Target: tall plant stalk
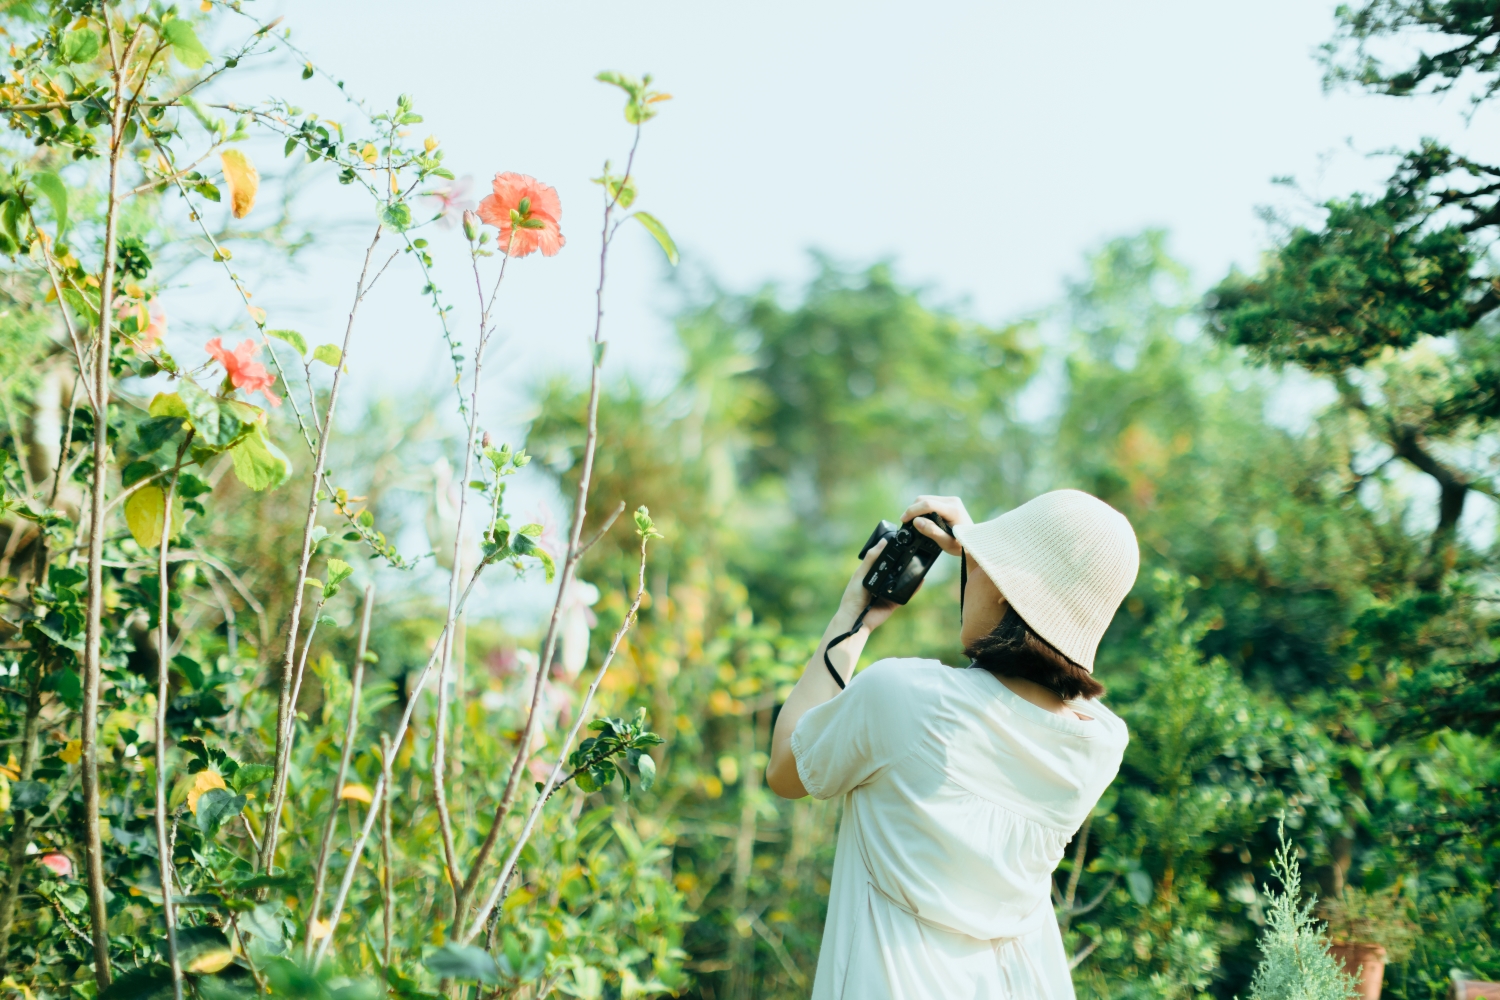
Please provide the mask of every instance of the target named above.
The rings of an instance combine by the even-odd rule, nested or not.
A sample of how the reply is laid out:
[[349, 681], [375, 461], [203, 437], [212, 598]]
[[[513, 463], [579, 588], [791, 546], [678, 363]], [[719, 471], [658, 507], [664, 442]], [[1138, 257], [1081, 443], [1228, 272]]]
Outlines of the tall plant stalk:
[[453, 923], [457, 925], [465, 897], [461, 886], [464, 882], [459, 867], [447, 797], [446, 735], [454, 639], [463, 566], [464, 531], [470, 482], [478, 435], [478, 397], [486, 347], [494, 329], [490, 319], [515, 243], [514, 229], [487, 303], [479, 274], [477, 247], [471, 247], [471, 257], [481, 313], [468, 410], [469, 416], [455, 532], [446, 616], [447, 626], [442, 644], [442, 667], [439, 674], [437, 715], [435, 725], [432, 777], [446, 866], [453, 893]]
[[112, 68], [112, 93], [108, 185], [100, 279], [100, 309], [92, 362], [93, 447], [87, 563], [88, 599], [86, 613], [83, 694], [80, 742], [85, 821], [85, 846], [95, 977], [101, 991], [111, 982], [100, 816], [100, 791], [98, 767], [98, 722], [101, 682], [104, 595], [103, 562], [108, 478], [111, 330], [116, 254], [116, 232], [120, 207], [120, 161], [125, 149], [126, 102], [125, 89], [129, 62], [143, 33], [135, 32], [120, 50], [120, 40], [106, 17], [105, 27]]
[[276, 749], [271, 800], [268, 808], [259, 861], [261, 870], [270, 871], [274, 861], [280, 826], [280, 816], [285, 798], [292, 745], [295, 734], [295, 710], [294, 691], [300, 687], [300, 671], [296, 669], [296, 649], [304, 595], [313, 549], [313, 536], [320, 507], [328, 445], [331, 438], [338, 399], [359, 306], [368, 292], [369, 265], [384, 228], [378, 225], [366, 252], [346, 325], [339, 362], [335, 368], [327, 409], [321, 422], [303, 529], [302, 543], [282, 659], [282, 674], [277, 716]]
[[[170, 694], [170, 586], [168, 580], [170, 545], [173, 526], [172, 509], [180, 473], [173, 472], [164, 495], [164, 504], [158, 554], [157, 695], [155, 718], [155, 804], [154, 818], [158, 855], [158, 868], [170, 972], [175, 1000], [182, 1000], [182, 969], [178, 949], [176, 911], [173, 896], [173, 838], [168, 835], [167, 734], [167, 710]], [[178, 455], [178, 464], [188, 445], [185, 441]]]
[[631, 171], [640, 140], [641, 127], [638, 122], [623, 179], [615, 190], [606, 189], [606, 202], [603, 213], [596, 302], [595, 325], [590, 343], [591, 354], [590, 387], [583, 458], [576, 492], [568, 547], [546, 633], [539, 655], [539, 664], [530, 700], [527, 718], [503, 794], [495, 810], [490, 827], [459, 894], [455, 909], [454, 931], [465, 925], [464, 911], [481, 877], [486, 861], [495, 848], [520, 786], [521, 778], [528, 764], [538, 721], [541, 695], [552, 664], [564, 604], [578, 564], [586, 547], [581, 543], [597, 443], [597, 421], [604, 347], [602, 336], [608, 253], [618, 225], [614, 223], [614, 213], [631, 179]]
[[351, 762], [358, 732], [363, 677], [374, 598], [374, 585], [367, 585], [364, 591], [361, 622], [352, 676], [350, 702], [339, 766], [333, 783], [328, 815], [322, 834], [318, 856], [315, 864], [313, 894], [309, 911], [307, 936], [304, 948], [304, 956], [311, 956], [313, 944], [313, 929], [317, 922], [325, 885], [326, 872], [337, 823], [339, 805]]

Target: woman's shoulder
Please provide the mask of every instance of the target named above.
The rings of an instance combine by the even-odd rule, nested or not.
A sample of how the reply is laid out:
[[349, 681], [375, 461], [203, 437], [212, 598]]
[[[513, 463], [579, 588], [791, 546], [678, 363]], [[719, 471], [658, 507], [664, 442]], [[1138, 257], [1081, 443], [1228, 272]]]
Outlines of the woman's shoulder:
[[856, 674], [849, 686], [849, 692], [858, 692], [859, 699], [887, 706], [904, 717], [949, 705], [973, 702], [973, 695], [964, 671], [953, 668], [934, 659], [911, 657], [892, 657], [877, 661]]

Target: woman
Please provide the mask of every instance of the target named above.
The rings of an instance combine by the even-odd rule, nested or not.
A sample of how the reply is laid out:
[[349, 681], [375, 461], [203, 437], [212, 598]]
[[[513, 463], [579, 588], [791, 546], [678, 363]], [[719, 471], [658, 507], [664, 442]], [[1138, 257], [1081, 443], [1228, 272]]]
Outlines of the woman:
[[813, 1000], [968, 998], [1072, 1000], [1068, 962], [1050, 900], [1051, 877], [1070, 840], [1117, 772], [1128, 734], [1120, 719], [1095, 700], [1105, 690], [1091, 675], [1097, 644], [1136, 577], [1139, 555], [1133, 531], [1124, 516], [1089, 494], [1067, 489], [1043, 495], [989, 522], [974, 524], [958, 497], [920, 496], [902, 518], [938, 513], [953, 526], [953, 537], [924, 517], [915, 526], [967, 565], [961, 635], [972, 669], [952, 669], [932, 660], [888, 658], [850, 679], [867, 636], [896, 610], [886, 602], [871, 606], [859, 631], [827, 652], [846, 689], [824, 667], [828, 640], [850, 630], [871, 597], [861, 583], [885, 544], [873, 548], [851, 580], [821, 643], [777, 719], [767, 777], [772, 790], [787, 798], [845, 796], [828, 910]]

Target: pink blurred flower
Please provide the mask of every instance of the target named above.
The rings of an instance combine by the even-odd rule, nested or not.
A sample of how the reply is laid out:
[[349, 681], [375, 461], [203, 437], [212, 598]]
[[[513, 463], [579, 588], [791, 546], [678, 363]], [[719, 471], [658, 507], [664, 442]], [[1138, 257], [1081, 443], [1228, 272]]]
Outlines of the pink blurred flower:
[[146, 351], [154, 350], [160, 345], [167, 331], [167, 319], [165, 311], [159, 300], [154, 296], [144, 302], [128, 299], [121, 299], [116, 306], [118, 320], [121, 322], [133, 316], [136, 320], [137, 332], [132, 338], [138, 347]]
[[540, 502], [532, 518], [533, 522], [542, 525], [542, 533], [533, 541], [536, 545], [544, 550], [556, 560], [560, 560], [562, 556], [556, 520], [551, 516], [550, 511], [545, 502]]
[[434, 202], [440, 226], [449, 229], [454, 227], [464, 212], [472, 207], [470, 193], [473, 183], [471, 177], [464, 177], [450, 183], [447, 187], [433, 190], [422, 196]]
[[281, 400], [272, 390], [275, 380], [263, 364], [252, 359], [259, 352], [259, 346], [249, 339], [243, 340], [233, 352], [224, 349], [221, 338], [216, 337], [205, 344], [205, 350], [224, 367], [232, 385], [249, 393], [260, 391], [272, 406], [280, 406]]
[[534, 755], [528, 762], [528, 769], [535, 780], [545, 782], [550, 775], [552, 769], [552, 765], [540, 757]]
[[[556, 189], [527, 175], [505, 172], [496, 175], [492, 182], [492, 193], [481, 201], [478, 211], [481, 220], [500, 229], [499, 247], [514, 257], [524, 257], [540, 249], [544, 257], [555, 256], [566, 243], [560, 231], [561, 205]], [[512, 231], [513, 212], [522, 224]]]
[[71, 860], [67, 855], [55, 852], [42, 855], [39, 859], [40, 863], [61, 878], [68, 878], [72, 877], [73, 867]]

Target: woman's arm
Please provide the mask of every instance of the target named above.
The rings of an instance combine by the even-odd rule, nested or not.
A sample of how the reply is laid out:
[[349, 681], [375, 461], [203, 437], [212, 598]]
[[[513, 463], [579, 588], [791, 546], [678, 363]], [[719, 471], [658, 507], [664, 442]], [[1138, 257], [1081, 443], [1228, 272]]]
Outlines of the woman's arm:
[[[883, 540], [868, 553], [846, 587], [838, 610], [830, 622], [818, 647], [806, 665], [803, 674], [778, 715], [773, 736], [771, 757], [767, 770], [767, 785], [779, 796], [794, 799], [808, 795], [797, 770], [790, 743], [798, 722], [807, 711], [839, 695], [841, 689], [829, 673], [824, 662], [824, 652], [830, 640], [850, 629], [872, 596], [861, 583], [886, 545]], [[870, 608], [859, 631], [830, 650], [827, 656], [847, 684], [871, 632], [891, 616], [897, 605], [881, 600]]]

